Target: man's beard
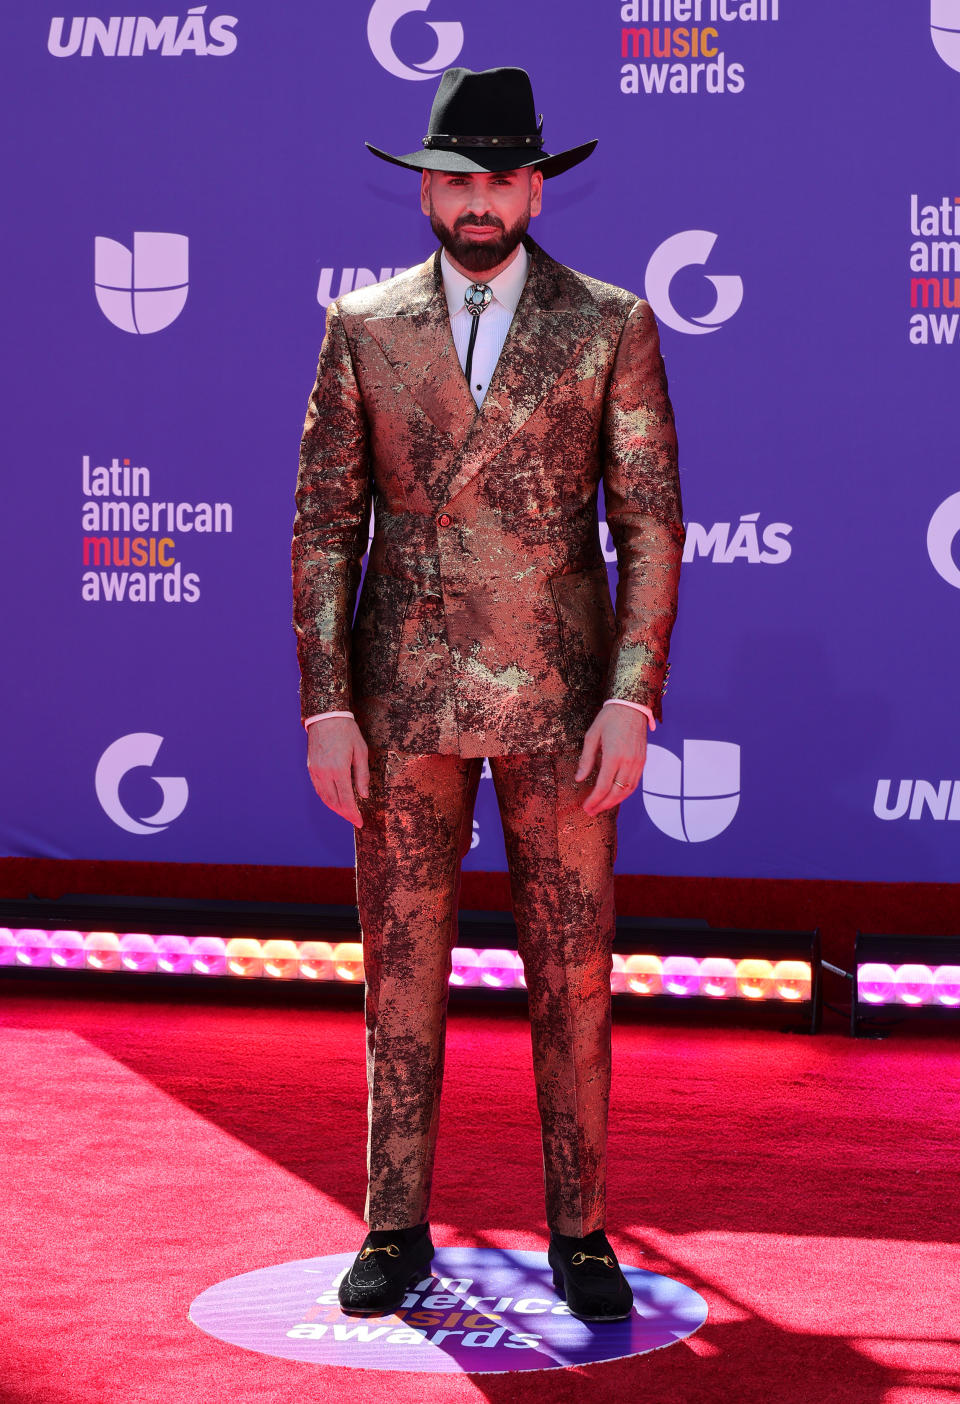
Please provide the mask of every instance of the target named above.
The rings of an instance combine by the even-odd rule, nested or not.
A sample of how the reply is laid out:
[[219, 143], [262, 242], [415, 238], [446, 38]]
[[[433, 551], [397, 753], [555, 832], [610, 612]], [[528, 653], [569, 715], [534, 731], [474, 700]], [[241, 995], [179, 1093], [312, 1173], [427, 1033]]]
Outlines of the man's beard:
[[[452, 229], [444, 224], [435, 213], [431, 212], [430, 221], [433, 232], [451, 257], [459, 264], [473, 273], [484, 273], [505, 261], [513, 252], [521, 241], [528, 227], [530, 215], [525, 212], [509, 230], [493, 214], [481, 217], [463, 216]], [[499, 229], [501, 234], [499, 238], [475, 242], [458, 232], [458, 225], [488, 226]]]

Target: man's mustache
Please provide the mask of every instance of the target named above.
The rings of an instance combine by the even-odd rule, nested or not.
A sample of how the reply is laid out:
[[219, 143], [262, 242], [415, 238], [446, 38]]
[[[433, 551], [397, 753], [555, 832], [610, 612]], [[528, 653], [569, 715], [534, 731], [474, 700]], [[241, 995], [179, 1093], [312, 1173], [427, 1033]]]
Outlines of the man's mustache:
[[476, 227], [493, 227], [505, 232], [505, 227], [501, 221], [493, 216], [474, 217], [467, 215], [457, 220], [454, 227], [455, 231], [467, 226]]

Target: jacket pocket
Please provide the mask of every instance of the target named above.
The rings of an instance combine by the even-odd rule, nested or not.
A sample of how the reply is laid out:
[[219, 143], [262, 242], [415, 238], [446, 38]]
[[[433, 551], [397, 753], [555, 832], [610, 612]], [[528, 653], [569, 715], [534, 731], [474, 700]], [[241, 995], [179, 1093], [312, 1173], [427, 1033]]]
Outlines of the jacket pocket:
[[559, 627], [563, 671], [569, 687], [579, 692], [598, 693], [605, 687], [609, 661], [616, 630], [615, 618], [609, 590], [606, 567], [555, 576], [549, 582]]
[[364, 580], [352, 633], [352, 672], [354, 693], [357, 697], [378, 696], [391, 692], [395, 687], [404, 625], [413, 590], [413, 581], [378, 573], [368, 569]]

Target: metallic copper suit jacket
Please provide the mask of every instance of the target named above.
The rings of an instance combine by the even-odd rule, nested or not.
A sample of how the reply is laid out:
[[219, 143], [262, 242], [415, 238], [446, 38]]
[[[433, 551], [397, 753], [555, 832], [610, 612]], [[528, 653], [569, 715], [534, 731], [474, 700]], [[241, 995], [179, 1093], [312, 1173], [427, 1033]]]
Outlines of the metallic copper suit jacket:
[[[294, 618], [301, 669], [303, 715], [352, 708], [367, 742], [399, 751], [474, 756], [567, 751], [577, 746], [606, 697], [648, 704], [658, 719], [676, 603], [683, 534], [674, 424], [653, 313], [646, 301], [562, 266], [527, 238], [531, 267], [484, 403], [477, 410], [455, 353], [438, 254], [387, 282], [350, 293], [331, 304], [302, 440], [293, 546]], [[599, 543], [597, 500], [600, 480], [620, 573], [614, 611]], [[373, 500], [374, 534], [355, 621], [354, 609]]]

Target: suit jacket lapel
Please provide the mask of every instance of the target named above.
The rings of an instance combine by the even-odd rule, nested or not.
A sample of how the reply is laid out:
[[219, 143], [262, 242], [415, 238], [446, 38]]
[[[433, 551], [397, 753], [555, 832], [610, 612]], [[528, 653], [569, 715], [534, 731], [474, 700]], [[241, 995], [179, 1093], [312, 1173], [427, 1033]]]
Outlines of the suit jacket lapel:
[[364, 325], [423, 412], [441, 429], [459, 441], [466, 436], [476, 415], [476, 406], [465, 380], [452, 338], [447, 305], [440, 272], [438, 251], [426, 261], [408, 286], [403, 307], [393, 315], [367, 318]]
[[[461, 455], [461, 462], [447, 489], [448, 500], [464, 489], [489, 460], [495, 457], [535, 412], [587, 340], [597, 330], [597, 305], [580, 294], [564, 275], [565, 270], [530, 239], [525, 240], [531, 259], [527, 279], [492, 379], [479, 412], [474, 416]], [[467, 395], [472, 400], [454, 353], [454, 362]]]

